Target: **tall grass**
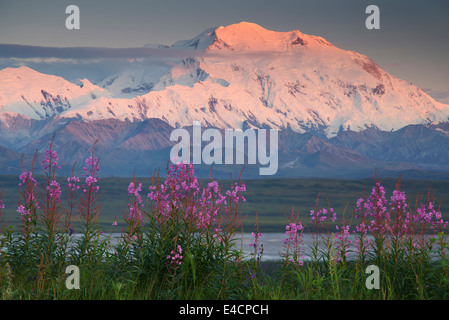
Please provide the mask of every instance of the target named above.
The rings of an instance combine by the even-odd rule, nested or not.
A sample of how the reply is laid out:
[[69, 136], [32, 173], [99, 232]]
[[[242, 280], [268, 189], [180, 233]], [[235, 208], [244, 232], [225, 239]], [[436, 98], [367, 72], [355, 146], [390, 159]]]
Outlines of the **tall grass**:
[[[77, 177], [73, 169], [65, 187], [57, 183], [58, 156], [51, 143], [41, 163], [44, 174], [40, 182], [35, 174], [36, 154], [28, 169], [23, 163], [23, 172], [19, 177], [17, 213], [18, 221], [16, 227], [2, 224], [3, 193], [0, 194], [0, 293], [1, 299], [444, 299], [449, 297], [446, 223], [430, 194], [425, 200], [417, 198], [412, 208], [399, 181], [389, 199], [377, 177], [370, 194], [362, 193], [351, 214], [345, 209], [339, 216], [330, 205], [319, 207], [319, 196], [308, 216], [304, 217], [293, 208], [285, 227], [285, 233], [278, 261], [264, 261], [263, 256], [263, 234], [256, 216], [251, 254], [245, 254], [238, 242], [244, 219], [240, 207], [246, 187], [240, 178], [225, 191], [211, 176], [208, 181], [198, 180], [192, 164], [168, 164], [165, 177], [156, 172], [151, 178], [151, 185], [146, 187], [134, 177], [128, 186], [128, 207], [123, 209], [123, 217], [110, 222], [116, 229], [121, 223], [120, 237], [113, 242], [112, 233], [106, 234], [97, 223], [102, 207], [100, 184], [100, 162], [93, 146], [91, 156], [86, 159], [82, 175]], [[73, 264], [80, 269], [79, 289], [66, 288], [66, 267]], [[367, 268], [370, 264], [379, 267], [380, 289], [367, 288]], [[309, 233], [313, 240], [308, 249], [304, 240], [304, 233]], [[82, 225], [80, 232], [74, 233], [74, 223]]]

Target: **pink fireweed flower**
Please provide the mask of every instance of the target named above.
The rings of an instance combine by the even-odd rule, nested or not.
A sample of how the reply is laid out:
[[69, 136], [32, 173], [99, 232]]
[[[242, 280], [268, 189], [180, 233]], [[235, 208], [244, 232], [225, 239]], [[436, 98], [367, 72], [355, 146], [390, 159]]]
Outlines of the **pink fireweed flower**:
[[387, 201], [385, 197], [385, 192], [384, 187], [379, 183], [381, 182], [376, 182], [376, 185], [372, 188], [372, 192], [368, 202], [370, 206], [371, 213], [372, 219], [368, 228], [374, 234], [383, 234], [387, 233], [391, 231], [390, 226], [390, 218], [389, 213], [386, 206], [387, 205]]
[[232, 210], [236, 210], [239, 201], [244, 198], [239, 194], [246, 188], [240, 184], [233, 185], [226, 195], [222, 195], [218, 182], [212, 180], [201, 187], [195, 174], [193, 164], [178, 163], [177, 165], [169, 164], [167, 171], [167, 178], [163, 181], [149, 187], [148, 199], [152, 214], [157, 221], [163, 225], [168, 221], [175, 219], [182, 219], [190, 226], [193, 233], [200, 232], [210, 232], [217, 241], [223, 241], [224, 237], [220, 229], [221, 225], [220, 220], [222, 217], [221, 213], [226, 213]]
[[360, 218], [363, 220], [357, 225], [356, 226], [356, 230], [353, 232], [357, 232], [361, 234], [366, 234], [368, 230], [366, 224], [365, 225], [366, 220], [369, 216], [369, 206], [367, 203], [366, 198], [362, 197], [357, 200], [355, 211], [355, 218]]
[[263, 233], [256, 233], [252, 232], [251, 234], [253, 238], [253, 242], [249, 244], [251, 245], [250, 246], [255, 248], [258, 247], [260, 238], [263, 236]]
[[[98, 193], [100, 187], [95, 185], [98, 181], [100, 178], [95, 173], [100, 171], [99, 164], [99, 159], [97, 158], [92, 159], [92, 156], [88, 158], [86, 160], [86, 165], [87, 166], [82, 169], [86, 172], [81, 176], [85, 177], [85, 182], [82, 187], [84, 193]], [[70, 184], [72, 187], [73, 188], [73, 184]]]
[[439, 232], [446, 228], [448, 224], [448, 221], [444, 221], [442, 217], [442, 215], [440, 211], [436, 211], [434, 216], [435, 218], [432, 222], [431, 229], [435, 231], [435, 232]]
[[302, 240], [303, 234], [302, 235], [303, 226], [300, 221], [296, 223], [294, 222], [288, 224], [285, 229], [286, 229], [285, 233], [286, 237], [282, 241], [286, 250], [285, 256], [287, 260], [291, 260], [299, 266], [302, 266], [304, 262], [300, 260], [305, 258], [301, 251]]
[[391, 209], [400, 210], [404, 211], [407, 209], [408, 205], [407, 205], [405, 192], [398, 190], [394, 190], [391, 197], [390, 205]]
[[356, 230], [357, 232], [362, 234], [366, 234], [368, 230], [367, 226], [363, 222], [361, 223], [356, 226]]
[[206, 229], [213, 225], [217, 223], [216, 217], [222, 208], [222, 205], [226, 203], [226, 197], [222, 196], [219, 192], [218, 182], [213, 181], [206, 186], [201, 193], [201, 197], [195, 199], [197, 206], [190, 206], [187, 209], [186, 217], [191, 216], [195, 221], [198, 228], [202, 229]]
[[78, 190], [81, 187], [75, 184], [80, 182], [80, 178], [76, 176], [72, 176], [67, 178], [67, 183], [68, 181], [67, 188], [68, 188], [72, 191]]
[[0, 198], [0, 209], [5, 209], [5, 206], [2, 200]]
[[208, 188], [212, 189], [214, 191], [212, 192], [218, 193], [219, 191], [219, 186], [217, 181], [213, 181], [208, 183]]
[[397, 236], [397, 237], [401, 237], [412, 232], [413, 230], [412, 221], [412, 217], [408, 208], [405, 192], [398, 190], [394, 190], [390, 200], [390, 211], [393, 216], [394, 222], [392, 229], [393, 234]]
[[416, 214], [414, 217], [414, 221], [419, 223], [423, 225], [430, 224], [430, 228], [435, 232], [440, 232], [444, 230], [447, 226], [448, 222], [443, 220], [441, 212], [438, 210], [436, 210], [433, 202], [429, 200], [427, 206], [421, 204], [421, 206], [416, 209]]
[[171, 251], [169, 255], [167, 255], [167, 259], [171, 265], [172, 264], [176, 268], [182, 264], [182, 260], [183, 256], [181, 255], [182, 253], [182, 248], [178, 243], [175, 250]]
[[141, 208], [143, 208], [142, 200], [140, 194], [142, 185], [140, 182], [137, 188], [135, 186], [133, 182], [131, 182], [128, 187], [128, 195], [132, 195], [135, 197], [134, 198], [132, 202], [128, 204], [129, 210], [129, 218], [134, 221], [137, 221], [139, 224], [143, 222], [143, 218], [141, 210]]
[[89, 176], [85, 179], [85, 183], [83, 186], [83, 192], [85, 193], [89, 191], [90, 190], [93, 192], [98, 192], [99, 188], [99, 186], [94, 186], [94, 184], [98, 182], [98, 178], [97, 177]]
[[[364, 256], [367, 255], [368, 249], [374, 245], [374, 241], [366, 236], [370, 233], [378, 240], [384, 237], [388, 237], [392, 232], [390, 212], [387, 208], [387, 201], [385, 197], [385, 190], [378, 180], [372, 188], [370, 197], [362, 197], [358, 199], [355, 211], [355, 218], [361, 218], [360, 224], [356, 225], [355, 230], [360, 236], [355, 241], [355, 247], [359, 258], [364, 259]], [[400, 196], [398, 193], [396, 196]]]
[[336, 257], [335, 257], [337, 262], [342, 260], [343, 258], [348, 256], [349, 252], [348, 250], [352, 242], [349, 237], [350, 237], [350, 230], [349, 232], [350, 226], [348, 225], [343, 225], [340, 229], [337, 224], [336, 229], [340, 231], [336, 233], [335, 232], [336, 248]]
[[429, 202], [429, 205], [427, 209], [425, 205], [422, 205], [416, 209], [416, 213], [417, 213], [414, 217], [415, 222], [418, 222], [422, 224], [429, 224], [431, 223], [434, 212], [431, 202]]
[[99, 164], [99, 159], [97, 158], [92, 158], [92, 156], [86, 159], [86, 167], [85, 167], [82, 169], [88, 173], [88, 174], [93, 175], [94, 172], [98, 172], [100, 171]]
[[157, 186], [150, 186], [148, 196], [149, 200], [153, 201], [155, 206], [160, 212], [164, 216], [168, 217], [170, 214], [170, 210], [181, 206], [184, 201], [185, 200], [192, 196], [196, 196], [199, 192], [199, 184], [197, 179], [194, 174], [192, 165], [186, 165], [182, 163], [175, 164], [177, 165], [170, 164], [167, 174], [167, 178], [164, 182]]
[[37, 182], [34, 178], [33, 176], [33, 172], [29, 171], [24, 171], [19, 177], [19, 179], [23, 182], [19, 183], [19, 187], [26, 188], [24, 198], [25, 196], [25, 200], [27, 207], [32, 207], [33, 205], [36, 209], [40, 209], [39, 204], [37, 200], [37, 198], [34, 192], [34, 188], [37, 186]]
[[[369, 198], [360, 198], [357, 202], [357, 206], [355, 210], [357, 218], [362, 217], [363, 222], [356, 228], [357, 232], [364, 233], [368, 230], [375, 235], [385, 235], [391, 232], [390, 222], [391, 220], [389, 212], [387, 209], [387, 201], [385, 197], [385, 191], [383, 186], [378, 181], [373, 188]], [[368, 217], [370, 221], [365, 221]]]
[[134, 194], [133, 195], [140, 198], [139, 191], [140, 193], [142, 185], [140, 182], [137, 188], [135, 186], [133, 182], [131, 182], [128, 187], [128, 195]]
[[313, 210], [312, 209], [310, 213], [311, 219], [312, 222], [318, 224], [318, 223], [322, 223], [329, 217], [332, 222], [334, 222], [337, 218], [333, 208], [330, 208], [329, 211], [327, 209], [323, 208], [317, 211]]
[[50, 150], [46, 150], [44, 154], [44, 159], [41, 164], [42, 168], [45, 170], [54, 169], [52, 168], [60, 169], [60, 165], [59, 167], [58, 164], [59, 158], [56, 151]]
[[29, 209], [25, 208], [25, 206], [21, 205], [18, 206], [17, 212], [21, 214], [20, 219], [23, 221], [31, 221], [31, 217], [30, 219], [31, 214]]
[[361, 218], [364, 220], [369, 217], [370, 213], [370, 204], [366, 198], [364, 197], [362, 197], [357, 200], [355, 211], [355, 218]]
[[60, 202], [61, 201], [60, 196], [61, 198], [61, 192], [60, 185], [56, 180], [52, 180], [54, 181], [51, 181], [49, 186], [47, 186], [47, 190], [49, 191], [49, 196], [50, 198]]
[[[286, 237], [282, 241], [287, 251], [286, 255], [287, 257], [292, 256], [294, 261], [296, 261], [299, 265], [303, 265], [303, 261], [299, 260], [301, 252], [301, 248], [303, 233], [302, 235], [303, 226], [300, 221], [297, 223], [293, 223], [295, 222], [289, 223], [286, 227], [285, 233]], [[289, 253], [290, 250], [293, 250], [293, 254]], [[302, 255], [302, 259], [305, 257]]]
[[241, 201], [245, 202], [247, 200], [239, 193], [247, 191], [246, 190], [246, 187], [244, 183], [243, 183], [240, 184], [236, 182], [235, 184], [231, 186], [231, 190], [227, 190], [226, 194], [231, 202], [235, 203], [239, 203]]
[[283, 240], [284, 245], [292, 244], [295, 245], [299, 244], [300, 240], [300, 237], [302, 237], [302, 233], [297, 233], [303, 230], [303, 227], [301, 222], [297, 223], [289, 223], [286, 227], [285, 235], [288, 237], [284, 239]]
[[24, 171], [19, 177], [19, 179], [23, 182], [19, 183], [19, 186], [21, 186], [24, 184], [30, 183], [33, 186], [37, 186], [37, 182], [33, 177], [33, 173], [29, 171]]

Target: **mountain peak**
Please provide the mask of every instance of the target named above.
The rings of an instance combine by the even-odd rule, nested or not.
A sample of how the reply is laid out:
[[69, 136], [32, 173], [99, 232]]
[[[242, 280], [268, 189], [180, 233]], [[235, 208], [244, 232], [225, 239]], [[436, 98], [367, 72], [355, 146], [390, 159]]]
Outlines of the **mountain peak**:
[[304, 34], [298, 30], [283, 32], [274, 31], [266, 29], [259, 25], [251, 22], [242, 21], [242, 22], [225, 26], [215, 27], [207, 29], [197, 36], [189, 40], [182, 40], [177, 42], [170, 47], [175, 48], [190, 49], [212, 51], [220, 50], [243, 51], [282, 51], [293, 50], [297, 48], [320, 45], [333, 46], [330, 43], [321, 37]]
[[246, 51], [281, 51], [292, 50], [297, 48], [314, 46], [319, 45], [324, 45], [333, 46], [323, 38], [304, 34], [298, 30], [283, 32], [273, 31], [264, 28], [254, 23], [244, 21], [239, 23], [230, 25], [226, 27], [220, 27], [215, 30], [216, 38], [214, 42], [208, 49], [222, 49], [226, 48], [231, 50]]
[[194, 38], [187, 40], [182, 40], [178, 41], [170, 47], [173, 47], [171, 48], [188, 49], [204, 50], [206, 49], [212, 44], [215, 39], [215, 30], [219, 28], [220, 27], [212, 27], [214, 28], [209, 28], [204, 31]]
[[251, 51], [261, 51], [281, 49], [284, 47], [284, 43], [279, 43], [285, 34], [266, 29], [256, 24], [248, 22], [241, 22], [239, 23], [230, 25], [226, 27], [220, 27], [215, 30], [216, 39], [215, 40], [208, 49], [228, 49], [242, 51], [250, 50]]
[[8, 67], [1, 70], [0, 71], [0, 77], [9, 77], [12, 75], [20, 77], [20, 76], [31, 75], [41, 75], [39, 72], [26, 66], [21, 66], [19, 67]]

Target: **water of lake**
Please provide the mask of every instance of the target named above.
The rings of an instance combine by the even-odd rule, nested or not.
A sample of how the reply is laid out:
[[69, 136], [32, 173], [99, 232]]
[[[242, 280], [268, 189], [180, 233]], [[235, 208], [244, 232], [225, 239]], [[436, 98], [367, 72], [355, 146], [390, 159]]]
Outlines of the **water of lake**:
[[[286, 251], [282, 240], [286, 238], [285, 233], [266, 233], [259, 239], [259, 246], [263, 246], [263, 253], [262, 260], [278, 260], [281, 258], [280, 253]], [[254, 248], [250, 244], [254, 242], [253, 236], [249, 233], [245, 233], [242, 235], [237, 235], [235, 243], [237, 249], [242, 249], [246, 257], [254, 257]], [[311, 249], [310, 249], [314, 242], [313, 237], [309, 234], [303, 234], [302, 241], [301, 252], [305, 257], [306, 261], [312, 253]], [[113, 234], [111, 238], [111, 244], [115, 243], [114, 239], [120, 238], [120, 234]], [[320, 242], [319, 250], [326, 250], [326, 245], [322, 242]], [[354, 245], [355, 242], [355, 237], [351, 235], [350, 239]], [[354, 250], [352, 245], [349, 249]], [[350, 254], [349, 258], [355, 254]]]

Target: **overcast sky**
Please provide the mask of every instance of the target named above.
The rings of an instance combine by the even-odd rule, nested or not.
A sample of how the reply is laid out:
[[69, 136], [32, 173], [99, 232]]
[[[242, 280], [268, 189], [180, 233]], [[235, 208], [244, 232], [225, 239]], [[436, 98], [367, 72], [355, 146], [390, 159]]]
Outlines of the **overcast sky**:
[[[321, 36], [340, 48], [356, 51], [367, 55], [393, 75], [414, 83], [442, 102], [449, 103], [449, 0], [392, 0], [376, 1], [354, 0], [316, 0], [312, 1], [290, 0], [158, 0], [123, 0], [119, 1], [103, 0], [0, 0], [0, 44], [21, 44], [39, 46], [72, 47], [76, 46], [122, 48], [140, 47], [149, 43], [172, 44], [178, 40], [192, 38], [207, 28], [246, 21], [256, 23], [268, 29], [278, 31], [289, 31], [297, 29], [304, 33]], [[380, 30], [367, 30], [365, 26], [366, 6], [374, 4], [380, 8]], [[66, 7], [73, 4], [80, 8], [80, 30], [69, 30], [65, 28]]]

